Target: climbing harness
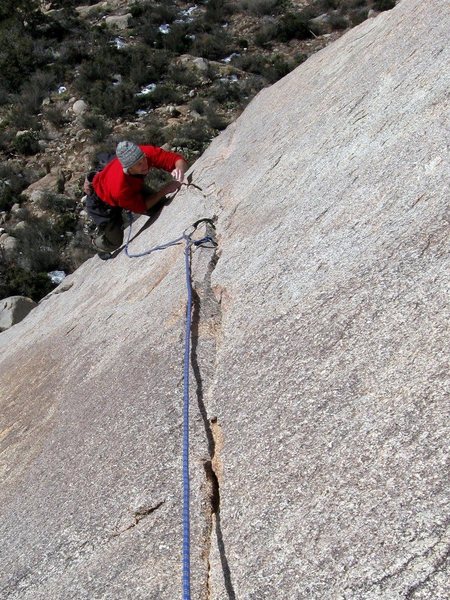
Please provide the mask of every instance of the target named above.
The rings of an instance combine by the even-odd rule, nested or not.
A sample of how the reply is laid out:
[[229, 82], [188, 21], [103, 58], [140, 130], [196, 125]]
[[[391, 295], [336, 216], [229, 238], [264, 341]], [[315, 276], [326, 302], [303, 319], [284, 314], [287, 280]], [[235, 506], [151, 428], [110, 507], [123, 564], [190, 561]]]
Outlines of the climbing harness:
[[182, 576], [183, 600], [190, 600], [190, 512], [189, 508], [190, 502], [189, 457], [189, 366], [192, 319], [192, 290], [191, 267], [191, 252], [192, 246], [210, 248], [215, 248], [218, 244], [208, 235], [198, 240], [193, 240], [192, 237], [200, 224], [206, 223], [215, 228], [212, 220], [205, 218], [197, 221], [185, 230], [179, 238], [137, 254], [131, 254], [128, 247], [130, 242], [132, 225], [132, 215], [129, 211], [130, 226], [125, 251], [128, 257], [133, 258], [145, 256], [159, 250], [163, 250], [171, 246], [181, 244], [184, 240], [185, 246], [184, 252], [187, 295], [184, 362], [184, 372], [183, 379], [184, 383], [183, 404], [183, 531], [183, 572]]

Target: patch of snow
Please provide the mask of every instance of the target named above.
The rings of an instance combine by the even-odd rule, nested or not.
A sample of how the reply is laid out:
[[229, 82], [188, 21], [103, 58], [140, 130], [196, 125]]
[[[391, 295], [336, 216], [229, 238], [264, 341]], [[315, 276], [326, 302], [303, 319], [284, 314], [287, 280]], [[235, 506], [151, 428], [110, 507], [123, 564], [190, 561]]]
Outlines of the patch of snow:
[[234, 83], [238, 82], [238, 78], [235, 74], [229, 76], [220, 78], [219, 81], [225, 83]]
[[222, 58], [222, 62], [226, 63], [230, 63], [233, 58], [238, 57], [241, 55], [238, 53], [232, 53], [231, 55], [223, 59]]
[[181, 19], [177, 21], [181, 22], [185, 22], [189, 23], [194, 21], [193, 14], [193, 13], [197, 11], [198, 7], [195, 5], [191, 7], [180, 12]]
[[47, 274], [50, 279], [52, 283], [59, 284], [65, 279], [66, 275], [65, 271], [60, 271], [56, 270], [58, 271], [52, 271]]
[[121, 74], [114, 74], [112, 77], [112, 84], [113, 86], [117, 86], [121, 85], [122, 81], [122, 77]]
[[118, 49], [123, 49], [127, 45], [124, 39], [120, 37], [117, 37], [112, 40], [112, 44]]
[[168, 34], [170, 31], [170, 25], [168, 24], [163, 24], [159, 26], [159, 31], [163, 34]]
[[147, 95], [155, 91], [156, 87], [156, 85], [155, 83], [151, 83], [146, 86], [142, 88], [140, 92], [135, 95], [139, 97]]
[[194, 5], [188, 9], [182, 10], [180, 14], [185, 17], [190, 17], [197, 9], [198, 8], [197, 5]]

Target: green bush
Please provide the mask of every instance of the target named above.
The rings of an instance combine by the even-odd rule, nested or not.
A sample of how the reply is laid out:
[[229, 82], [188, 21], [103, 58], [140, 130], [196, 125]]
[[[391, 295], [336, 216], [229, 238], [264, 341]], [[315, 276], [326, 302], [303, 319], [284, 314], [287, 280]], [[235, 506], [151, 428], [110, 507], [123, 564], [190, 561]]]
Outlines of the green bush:
[[232, 105], [239, 104], [245, 95], [239, 83], [235, 83], [219, 81], [211, 86], [209, 93], [211, 99], [218, 104], [226, 107]]
[[395, 0], [375, 0], [374, 3], [373, 8], [378, 11], [384, 11], [393, 9], [395, 6]]
[[163, 48], [175, 54], [182, 54], [187, 52], [191, 48], [193, 41], [189, 36], [190, 34], [190, 25], [183, 23], [177, 23], [172, 25], [168, 34], [162, 34], [160, 33], [155, 47]]
[[[8, 92], [18, 92], [35, 67], [37, 62], [34, 53], [34, 43], [32, 37], [28, 33], [24, 33], [23, 29], [14, 23], [9, 23], [9, 28], [4, 22], [0, 26], [0, 63], [1, 83]], [[14, 43], [10, 43], [13, 38]]]
[[103, 114], [108, 117], [115, 118], [134, 113], [138, 106], [138, 100], [135, 95], [137, 89], [129, 83], [125, 83], [115, 86], [111, 84], [105, 86], [102, 82], [98, 81], [93, 84], [87, 97], [89, 102]]
[[61, 108], [57, 106], [49, 106], [44, 109], [44, 116], [47, 120], [51, 124], [58, 129], [64, 126], [67, 122], [67, 118], [63, 113]]
[[332, 14], [330, 17], [329, 23], [333, 30], [342, 30], [347, 28], [348, 26], [348, 22], [346, 18], [342, 15], [338, 14]]
[[167, 76], [168, 80], [180, 86], [192, 88], [200, 85], [200, 79], [197, 73], [191, 69], [187, 68], [186, 66], [175, 63], [169, 67]]
[[73, 210], [75, 207], [75, 203], [73, 200], [66, 196], [49, 191], [45, 191], [40, 197], [38, 201], [39, 208], [41, 209], [58, 213], [62, 213]]
[[252, 15], [256, 16], [260, 16], [277, 14], [280, 10], [282, 6], [283, 2], [282, 0], [241, 0], [240, 6], [243, 11], [247, 12]]
[[154, 115], [150, 115], [150, 116], [144, 125], [137, 130], [133, 129], [128, 132], [126, 130], [123, 134], [123, 139], [131, 140], [138, 144], [153, 145], [160, 146], [164, 144], [166, 140], [163, 131], [164, 124], [162, 120]]
[[61, 243], [60, 235], [50, 221], [45, 218], [29, 217], [24, 228], [16, 231], [15, 235], [19, 241], [20, 262], [30, 271], [38, 272], [49, 271], [58, 267], [59, 261], [59, 247]]
[[288, 42], [292, 39], [299, 39], [297, 40], [307, 39], [313, 37], [308, 24], [309, 20], [304, 13], [297, 14], [293, 13], [286, 13], [281, 18], [278, 24], [276, 35], [276, 39], [282, 42]]
[[190, 110], [197, 112], [199, 115], [203, 115], [205, 112], [207, 107], [203, 99], [196, 97], [198, 98], [194, 98], [190, 103], [189, 101], [189, 106]]
[[192, 48], [191, 53], [197, 56], [211, 60], [218, 60], [222, 59], [236, 50], [233, 40], [228, 34], [220, 30], [217, 30], [210, 34], [208, 33], [199, 34], [194, 41]]
[[278, 23], [265, 23], [256, 31], [255, 36], [255, 45], [262, 47], [271, 47], [271, 42], [277, 39], [278, 29]]
[[13, 144], [16, 151], [21, 154], [30, 156], [38, 153], [40, 149], [38, 142], [38, 137], [36, 132], [29, 131], [19, 135], [14, 138]]
[[140, 105], [144, 108], [154, 108], [168, 104], [176, 104], [181, 102], [183, 98], [179, 90], [169, 84], [158, 84], [153, 92], [146, 95], [140, 98]]
[[7, 123], [11, 129], [20, 130], [30, 129], [35, 131], [39, 129], [39, 122], [35, 115], [29, 112], [23, 104], [21, 103], [20, 98], [17, 98], [12, 108], [7, 115]]
[[101, 116], [87, 113], [87, 114], [83, 115], [82, 121], [83, 127], [90, 130], [93, 142], [97, 144], [103, 142], [111, 132], [113, 130]]
[[208, 0], [206, 6], [206, 11], [204, 17], [205, 21], [215, 24], [225, 20], [226, 16], [230, 15], [232, 11], [232, 5], [225, 0]]
[[10, 186], [5, 181], [0, 181], [0, 211], [9, 211], [12, 207], [17, 201], [16, 196]]
[[94, 255], [95, 251], [92, 245], [90, 236], [85, 233], [81, 228], [78, 228], [69, 242], [65, 250], [64, 257], [64, 266], [66, 271], [72, 272], [81, 266], [86, 260]]
[[213, 136], [212, 132], [205, 121], [201, 120], [188, 123], [182, 124], [169, 128], [166, 132], [166, 140], [170, 143], [172, 147], [181, 148], [184, 153], [189, 156], [190, 152], [202, 152], [209, 144]]
[[366, 8], [356, 8], [351, 10], [350, 9], [349, 16], [350, 22], [352, 26], [356, 26], [363, 22], [367, 19], [368, 15], [368, 9]]
[[55, 222], [54, 229], [56, 234], [60, 236], [64, 235], [68, 232], [75, 232], [77, 228], [78, 224], [78, 219], [76, 214], [72, 213], [65, 213], [65, 214], [58, 216]]
[[159, 25], [163, 23], [172, 23], [177, 17], [177, 10], [175, 6], [172, 6], [166, 3], [156, 3], [152, 1], [143, 2], [135, 3], [130, 6], [130, 11], [134, 19], [133, 25], [144, 27], [149, 24]]
[[21, 267], [14, 264], [4, 264], [0, 276], [0, 297], [4, 298], [15, 295], [26, 296], [37, 302], [56, 287], [56, 284], [52, 283], [46, 272], [30, 272]]
[[205, 109], [205, 114], [207, 122], [210, 128], [221, 131], [225, 129], [228, 125], [226, 119], [217, 112], [217, 108], [214, 106], [210, 106]]
[[49, 95], [55, 84], [55, 79], [53, 73], [39, 70], [33, 73], [28, 81], [24, 85], [22, 88], [20, 98], [20, 102], [24, 110], [29, 113], [34, 114], [38, 113], [41, 109], [43, 99]]

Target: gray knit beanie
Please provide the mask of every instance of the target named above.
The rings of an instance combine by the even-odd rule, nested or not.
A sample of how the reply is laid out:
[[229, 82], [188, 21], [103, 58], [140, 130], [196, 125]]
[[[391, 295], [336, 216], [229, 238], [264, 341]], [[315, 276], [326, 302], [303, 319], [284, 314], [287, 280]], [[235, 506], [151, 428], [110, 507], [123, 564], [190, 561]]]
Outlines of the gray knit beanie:
[[121, 141], [117, 146], [116, 151], [116, 155], [125, 170], [127, 170], [139, 161], [144, 155], [143, 151], [135, 143], [128, 141]]

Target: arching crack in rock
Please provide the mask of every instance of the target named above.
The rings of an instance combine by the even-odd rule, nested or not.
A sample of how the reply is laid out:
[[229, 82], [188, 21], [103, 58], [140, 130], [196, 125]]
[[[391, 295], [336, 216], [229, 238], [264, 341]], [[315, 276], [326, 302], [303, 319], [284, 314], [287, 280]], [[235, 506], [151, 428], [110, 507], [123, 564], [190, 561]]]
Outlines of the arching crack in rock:
[[131, 517], [131, 523], [129, 515], [125, 518], [120, 520], [115, 529], [111, 534], [111, 537], [116, 537], [125, 532], [137, 526], [141, 520], [153, 513], [161, 507], [164, 503], [164, 501], [160, 501], [157, 505], [153, 506], [143, 506], [134, 511], [133, 515]]
[[[221, 452], [223, 441], [222, 429], [216, 417], [208, 414], [207, 400], [212, 393], [217, 363], [218, 348], [221, 341], [222, 319], [222, 305], [211, 285], [211, 277], [219, 259], [217, 247], [211, 256], [211, 249], [202, 249], [194, 272], [196, 276], [193, 283], [192, 352], [191, 361], [196, 383], [197, 402], [202, 419], [207, 441], [208, 455], [203, 461], [205, 476], [203, 491], [203, 511], [205, 522], [203, 533], [204, 544], [202, 554], [206, 569], [205, 598], [211, 598], [211, 554], [214, 545], [213, 538], [217, 537], [217, 552], [220, 557], [223, 576], [223, 584], [229, 599], [235, 598], [229, 566], [227, 561], [220, 520], [220, 484], [223, 479]], [[206, 234], [215, 237], [211, 227]]]

